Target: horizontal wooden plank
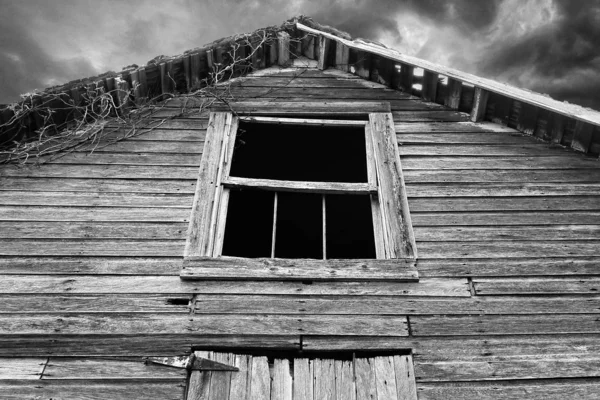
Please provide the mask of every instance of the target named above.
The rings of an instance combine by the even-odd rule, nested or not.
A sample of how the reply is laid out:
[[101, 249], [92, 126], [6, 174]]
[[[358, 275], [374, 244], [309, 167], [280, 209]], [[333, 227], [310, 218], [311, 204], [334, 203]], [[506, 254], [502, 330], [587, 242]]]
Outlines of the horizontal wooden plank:
[[585, 257], [599, 255], [600, 240], [594, 240], [579, 241], [575, 240], [542, 241], [524, 240], [489, 241], [471, 241], [417, 242], [421, 259], [433, 258], [437, 259], [450, 258], [495, 258], [546, 257]]
[[477, 361], [522, 359], [523, 357], [545, 359], [559, 356], [570, 357], [587, 357], [597, 355], [600, 348], [600, 337], [595, 334], [581, 334], [577, 335], [563, 334], [547, 335], [534, 335], [470, 336], [424, 337], [396, 338], [374, 337], [340, 337], [333, 341], [327, 336], [307, 336], [303, 338], [303, 348], [308, 351], [349, 351], [361, 349], [367, 350], [411, 349], [415, 363], [444, 361], [455, 362], [461, 360], [473, 360]]
[[187, 167], [169, 166], [148, 166], [126, 165], [62, 164], [46, 164], [39, 167], [27, 167], [3, 166], [0, 170], [0, 176], [7, 177], [23, 177], [40, 178], [38, 177], [59, 178], [128, 179], [192, 179], [198, 175], [198, 168], [194, 166]]
[[589, 157], [576, 156], [568, 152], [557, 155], [548, 155], [500, 157], [479, 157], [478, 155], [466, 156], [441, 156], [437, 157], [421, 156], [402, 156], [403, 171], [415, 169], [436, 170], [442, 169], [459, 170], [483, 169], [494, 170], [506, 169], [513, 170], [547, 170], [558, 169], [562, 170], [567, 169], [589, 169], [597, 171], [599, 168], [597, 160]]
[[490, 157], [534, 156], [536, 155], [551, 156], [570, 153], [575, 156], [572, 150], [561, 147], [552, 146], [541, 142], [536, 144], [508, 145], [440, 145], [436, 144], [426, 145], [405, 145], [399, 147], [400, 156], [467, 156]]
[[0, 206], [0, 221], [116, 221], [153, 221], [176, 222], [187, 222], [190, 215], [190, 210], [186, 208], [156, 207], [103, 207], [59, 206], [52, 207], [48, 206]]
[[88, 335], [69, 335], [49, 332], [42, 335], [0, 335], [0, 356], [11, 357], [34, 353], [38, 355], [75, 356], [168, 356], [189, 354], [193, 346], [206, 349], [225, 348], [237, 349], [244, 348], [253, 348], [287, 350], [298, 350], [300, 346], [300, 336], [296, 334], [287, 336], [275, 335], [207, 335], [191, 332], [179, 334], [149, 334], [145, 333], [118, 335], [111, 334], [105, 335], [100, 334]]
[[207, 257], [189, 257], [184, 260], [181, 279], [223, 279], [292, 280], [317, 280], [374, 281], [380, 280], [387, 281], [411, 281], [418, 280], [418, 275], [414, 260], [339, 260], [287, 259], [269, 259], [265, 258], [251, 259], [228, 257], [211, 258]]
[[598, 266], [600, 262], [600, 258], [596, 257], [579, 258], [565, 257], [563, 258], [519, 258], [509, 259], [505, 258], [493, 259], [441, 259], [419, 260], [418, 268], [421, 277], [438, 277], [447, 276], [451, 277], [494, 276], [498, 277], [505, 276], [539, 276], [554, 275], [558, 276], [581, 275], [598, 275]]
[[0, 256], [69, 256], [73, 255], [84, 256], [117, 256], [124, 257], [128, 256], [153, 257], [175, 257], [183, 254], [186, 239], [172, 240], [160, 240], [156, 239], [142, 240], [135, 240], [125, 239], [121, 240], [109, 239], [3, 239], [0, 243]]
[[404, 122], [456, 122], [470, 121], [470, 118], [468, 114], [461, 112], [446, 110], [416, 111], [401, 111], [392, 109], [392, 112], [395, 123]]
[[436, 182], [445, 183], [476, 183], [495, 182], [513, 184], [524, 182], [539, 183], [551, 182], [562, 183], [574, 183], [585, 182], [596, 183], [600, 182], [600, 170], [580, 169], [554, 170], [547, 171], [539, 170], [526, 171], [520, 170], [473, 170], [468, 171], [462, 170], [408, 170], [403, 173], [407, 184], [420, 183], [432, 183]]
[[505, 295], [546, 294], [596, 294], [600, 289], [600, 278], [594, 277], [588, 277], [572, 278], [566, 277], [561, 279], [557, 278], [529, 278], [525, 279], [509, 278], [499, 278], [495, 279], [489, 278], [474, 278], [473, 283], [475, 291], [478, 295]]
[[167, 257], [154, 258], [140, 257], [136, 258], [114, 257], [79, 257], [74, 255], [70, 257], [0, 257], [0, 271], [4, 274], [12, 274], [23, 275], [32, 274], [36, 275], [43, 274], [70, 274], [74, 275], [81, 274], [140, 275], [168, 275], [179, 276], [182, 261], [182, 257], [165, 258]]
[[208, 335], [213, 334], [282, 335], [299, 334], [348, 335], [398, 336], [408, 336], [406, 317], [354, 316], [318, 316], [310, 315], [296, 316], [278, 315], [274, 316], [256, 315], [197, 315], [121, 313], [109, 314], [42, 314], [30, 315], [6, 314], [0, 315], [0, 334], [7, 335], [60, 333], [85, 335], [92, 334], [135, 334], [140, 333], [171, 334], [196, 332]]
[[161, 381], [153, 379], [135, 380], [79, 380], [40, 380], [33, 384], [29, 380], [4, 382], [0, 382], [0, 397], [7, 400], [34, 399], [102, 399], [125, 400], [141, 400], [151, 398], [157, 398], [175, 400], [184, 398], [185, 379]]
[[121, 165], [144, 166], [156, 166], [160, 167], [164, 166], [187, 167], [198, 167], [202, 156], [201, 154], [152, 153], [142, 152], [126, 152], [122, 153], [116, 152], [87, 152], [74, 152], [50, 159], [42, 159], [47, 165], [64, 164], [93, 165]]
[[134, 134], [130, 128], [121, 128], [107, 127], [102, 139], [111, 140], [145, 141], [149, 140], [156, 141], [204, 141], [205, 137], [206, 128], [199, 124], [193, 127], [186, 129], [169, 129], [170, 120], [157, 128], [137, 128]]
[[[323, 75], [321, 76], [307, 77], [300, 70], [298, 75], [280, 74], [269, 76], [254, 76], [254, 74], [249, 74], [237, 81], [231, 81], [231, 86], [238, 88], [270, 87], [307, 88], [340, 88], [363, 89], [377, 88], [383, 90], [391, 90], [383, 85], [373, 82], [364, 80], [354, 76], [331, 76]], [[417, 98], [404, 92], [404, 96], [412, 98]]]
[[251, 122], [267, 124], [273, 124], [277, 125], [282, 124], [298, 124], [310, 126], [349, 127], [363, 127], [366, 125], [366, 121], [356, 120], [346, 120], [324, 119], [296, 118], [283, 118], [271, 117], [249, 116], [247, 117], [242, 117], [240, 120], [244, 122]]
[[265, 179], [244, 178], [236, 177], [230, 177], [221, 182], [225, 187], [236, 188], [253, 188], [263, 190], [276, 191], [316, 193], [335, 194], [366, 194], [377, 193], [377, 188], [367, 183], [331, 182], [312, 182], [288, 181]]
[[561, 211], [559, 212], [505, 212], [457, 213], [412, 213], [412, 220], [413, 226], [442, 226], [447, 225], [458, 226], [481, 225], [479, 226], [514, 225], [563, 225], [567, 224], [584, 225], [596, 225], [600, 224], [600, 212], [592, 211], [585, 212], [569, 211]]
[[386, 298], [380, 297], [358, 298], [339, 297], [321, 298], [297, 296], [269, 296], [261, 295], [247, 296], [223, 295], [197, 295], [195, 312], [203, 314], [223, 313], [236, 314], [274, 314], [365, 315], [485, 315], [544, 314], [600, 314], [600, 298], [594, 297], [567, 298], [563, 297], [517, 297], [431, 298]]
[[[219, 106], [216, 104], [212, 106], [213, 111], [229, 111], [233, 109], [238, 113], [243, 115], [248, 114], [258, 114], [266, 116], [320, 115], [328, 115], [335, 114], [349, 116], [365, 116], [369, 113], [374, 112], [390, 112], [389, 102], [364, 101], [281, 101], [278, 99], [271, 100], [237, 101], [228, 102], [227, 106]], [[163, 108], [153, 113], [151, 118], [164, 118], [180, 115], [181, 111], [177, 109], [171, 109]], [[198, 114], [189, 114], [187, 118], [204, 118], [204, 115]]]
[[[410, 132], [410, 123], [402, 123], [401, 128], [407, 130], [402, 133], [397, 133], [397, 137], [399, 145], [430, 145], [434, 144], [439, 145], [504, 145], [513, 145], [517, 146], [530, 143], [535, 144], [540, 142], [530, 136], [524, 136], [524, 134], [516, 134], [505, 132], [494, 132], [490, 130], [486, 131], [482, 127], [480, 131], [475, 131], [476, 126], [472, 127], [468, 132], [452, 132], [430, 133], [422, 132], [414, 133]], [[438, 125], [451, 124], [464, 124], [459, 122], [457, 123], [438, 123]], [[425, 126], [429, 124], [414, 123]], [[443, 129], [440, 126], [436, 129]]]
[[[188, 154], [201, 154], [203, 150], [204, 142], [194, 141], [149, 141], [130, 141], [126, 140], [103, 146], [99, 146], [93, 150], [97, 153], [109, 152], [120, 153], [133, 153], [137, 152], [146, 153], [165, 153]], [[89, 151], [82, 150], [82, 152], [88, 153]]]
[[[470, 121], [464, 122], [453, 122], [405, 123], [399, 122], [395, 124], [395, 129], [399, 140], [402, 139], [404, 140], [410, 137], [421, 137], [425, 138], [430, 137], [453, 137], [449, 135], [437, 135], [437, 133], [505, 133], [504, 135], [475, 135], [483, 139], [494, 137], [503, 137], [508, 138], [514, 142], [516, 137], [526, 137], [518, 131], [514, 129], [504, 125], [488, 122], [479, 122], [475, 123]], [[409, 134], [420, 134], [412, 136]]]
[[156, 313], [164, 312], [173, 313], [188, 313], [191, 296], [173, 295], [93, 295], [89, 296], [73, 295], [40, 295], [35, 296], [27, 295], [22, 296], [16, 295], [8, 295], [0, 296], [0, 300], [3, 305], [0, 314], [23, 313], [86, 313], [109, 312], [133, 312]]
[[42, 372], [47, 361], [47, 358], [33, 357], [22, 357], [18, 358], [0, 358], [0, 381], [13, 379], [18, 380], [39, 380]]
[[521, 398], [531, 400], [559, 400], [568, 398], [589, 399], [594, 399], [600, 391], [600, 383], [595, 380], [582, 382], [569, 380], [553, 382], [526, 381], [525, 383], [517, 384], [510, 382], [505, 385], [499, 386], [497, 382], [487, 384], [477, 383], [465, 385], [448, 384], [418, 383], [418, 391], [419, 399], [426, 400], [443, 400], [447, 399], [462, 400], [504, 400]]
[[591, 355], [587, 357], [561, 357], [542, 359], [529, 359], [525, 357], [519, 360], [458, 361], [421, 362], [415, 363], [415, 378], [420, 382], [453, 381], [491, 381], [513, 379], [543, 379], [599, 377], [600, 358]]
[[37, 191], [54, 191], [58, 192], [73, 191], [81, 192], [130, 193], [180, 193], [193, 194], [197, 179], [183, 180], [121, 179], [76, 179], [54, 178], [0, 178], [0, 192], [4, 190]]
[[87, 239], [150, 239], [171, 240], [176, 239], [185, 240], [188, 222], [174, 223], [99, 222], [48, 222], [26, 221], [14, 221], [6, 222], [0, 221], [0, 238], [5, 239]]
[[555, 183], [474, 183], [440, 183], [432, 184], [424, 183], [420, 184], [412, 182], [406, 184], [407, 194], [410, 197], [461, 197], [504, 196], [593, 196], [598, 194], [600, 190], [600, 183], [569, 183], [565, 182], [559, 185]]
[[566, 197], [562, 196], [536, 196], [534, 197], [520, 197], [517, 199], [510, 197], [471, 197], [439, 198], [425, 198], [415, 197], [409, 198], [409, 204], [411, 212], [426, 212], [495, 211], [540, 211], [544, 210], [565, 211], [585, 211], [589, 210], [600, 211], [600, 196], [570, 196]]
[[600, 321], [597, 315], [592, 314], [562, 315], [551, 314], [553, 315], [510, 315], [460, 316], [411, 316], [410, 321], [411, 332], [415, 336], [458, 336], [523, 334], [596, 333], [600, 333]]
[[60, 293], [77, 294], [125, 293], [130, 294], [140, 293], [159, 294], [236, 294], [253, 295], [257, 293], [277, 295], [337, 295], [366, 296], [447, 296], [470, 297], [467, 279], [423, 279], [417, 282], [295, 282], [210, 281], [198, 282], [181, 280], [179, 276], [118, 276], [104, 275], [94, 276], [62, 275], [58, 276], [44, 275], [5, 275], [0, 282], [0, 294], [56, 294]]
[[[231, 99], [237, 102], [252, 99], [261, 99], [280, 98], [284, 99], [295, 98], [300, 98], [307, 102], [311, 99], [331, 99], [336, 101], [349, 100], [355, 100], [359, 101], [363, 100], [382, 101], [401, 100], [418, 104], [424, 103], [414, 98], [416, 97], [395, 90], [375, 89], [358, 86], [352, 87], [338, 87], [334, 90], [330, 87], [294, 87], [279, 85], [270, 87], [266, 86], [249, 86], [245, 85], [239, 86], [234, 84], [222, 89], [214, 88], [214, 94], [220, 98]], [[204, 99], [191, 97], [175, 97], [163, 103], [165, 107], [182, 108], [184, 105], [191, 108], [199, 107]], [[442, 106], [435, 104], [436, 109]], [[423, 107], [430, 108], [423, 104]]]
[[48, 362], [42, 376], [42, 380], [95, 379], [159, 379], [163, 380], [172, 379], [176, 380], [180, 382], [186, 378], [187, 373], [186, 369], [170, 368], [151, 363], [145, 363], [143, 358], [133, 360], [131, 359], [107, 358], [98, 359], [65, 357], [66, 358], [51, 357]]
[[163, 207], [184, 208], [191, 209], [193, 199], [193, 195], [186, 193], [149, 194], [141, 193], [104, 193], [95, 191], [85, 192], [81, 191], [77, 192], [59, 192], [16, 190], [5, 190], [0, 192], [0, 205], [23, 206], [76, 206], [99, 207], [108, 207], [112, 206], [121, 207]]
[[[532, 244], [532, 241], [550, 241], [547, 245], [551, 245], [553, 241], [574, 240], [598, 240], [600, 237], [600, 225], [553, 225], [551, 226], [516, 226], [506, 227], [502, 226], [486, 227], [415, 227], [415, 236], [417, 241], [440, 242], [465, 241], [510, 241], [508, 245], [516, 241], [523, 241], [527, 244]], [[558, 248], [565, 249], [560, 244], [556, 244]]]

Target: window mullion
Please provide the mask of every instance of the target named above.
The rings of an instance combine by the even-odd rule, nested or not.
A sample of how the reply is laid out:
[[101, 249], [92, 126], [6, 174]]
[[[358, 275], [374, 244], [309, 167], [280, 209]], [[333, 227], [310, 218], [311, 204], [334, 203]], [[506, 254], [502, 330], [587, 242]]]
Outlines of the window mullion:
[[327, 258], [326, 235], [326, 195], [322, 193], [322, 243], [323, 259], [326, 260]]
[[278, 193], [274, 191], [274, 203], [273, 222], [272, 233], [271, 254], [271, 258], [275, 258], [276, 235], [277, 220], [278, 198]]

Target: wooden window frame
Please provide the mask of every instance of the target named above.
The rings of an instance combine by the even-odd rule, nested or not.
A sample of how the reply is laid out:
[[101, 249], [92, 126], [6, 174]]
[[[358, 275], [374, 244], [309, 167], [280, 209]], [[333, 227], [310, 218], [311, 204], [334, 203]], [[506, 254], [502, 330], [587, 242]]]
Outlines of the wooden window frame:
[[[378, 271], [374, 276], [383, 279], [418, 280], [415, 266], [417, 255], [393, 121], [392, 113], [370, 113], [368, 121], [258, 117], [246, 117], [241, 120], [248, 122], [302, 125], [365, 127], [367, 170], [368, 183], [297, 182], [230, 177], [231, 164], [240, 118], [229, 112], [210, 112], [203, 154], [200, 167], [184, 255], [184, 267], [181, 274], [182, 279], [216, 278], [234, 278], [244, 274], [244, 269], [255, 269], [251, 276], [268, 264], [270, 271], [284, 262], [288, 269], [279, 274], [291, 279], [306, 279], [308, 271], [328, 271], [330, 279], [349, 279], [356, 268]], [[275, 259], [273, 252], [270, 259], [251, 259], [225, 256], [221, 256], [224, 237], [230, 188], [255, 188], [263, 190], [305, 192], [311, 193], [366, 194], [371, 196], [374, 235], [377, 259], [369, 260], [303, 260]], [[348, 273], [339, 273], [344, 265], [354, 266]], [[217, 275], [207, 274], [205, 266], [212, 266]], [[398, 271], [381, 275], [382, 270], [394, 269], [394, 265]], [[238, 267], [232, 272], [226, 272], [226, 266]], [[279, 275], [275, 273], [271, 276], [275, 278]]]

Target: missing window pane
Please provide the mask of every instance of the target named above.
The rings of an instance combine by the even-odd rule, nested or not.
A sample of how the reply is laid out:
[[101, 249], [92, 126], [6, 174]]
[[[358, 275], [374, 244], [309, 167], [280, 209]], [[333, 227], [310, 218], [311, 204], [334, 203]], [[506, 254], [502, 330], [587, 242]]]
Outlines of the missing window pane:
[[264, 257], [271, 257], [271, 242], [273, 218], [274, 192], [246, 190], [232, 190], [230, 194], [228, 212], [225, 230], [222, 255], [253, 258]]
[[279, 192], [278, 197], [277, 230], [276, 234], [275, 257], [280, 258], [309, 258], [318, 259], [322, 258], [322, 196], [318, 194], [292, 193]]
[[231, 176], [281, 180], [335, 182], [367, 182], [365, 139], [364, 127], [335, 127], [301, 126], [282, 124], [241, 123], [236, 140], [232, 163]]
[[371, 202], [369, 196], [347, 195], [326, 195], [326, 231], [327, 259], [361, 259], [376, 258], [376, 254], [372, 219]]

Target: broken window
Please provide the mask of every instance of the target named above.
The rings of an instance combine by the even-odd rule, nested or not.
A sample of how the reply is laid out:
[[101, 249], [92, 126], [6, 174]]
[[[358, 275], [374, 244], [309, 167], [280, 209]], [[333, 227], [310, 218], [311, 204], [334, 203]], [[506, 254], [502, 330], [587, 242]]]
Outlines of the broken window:
[[416, 259], [416, 252], [398, 153], [392, 116], [388, 113], [371, 113], [368, 121], [300, 119], [257, 117], [239, 119], [231, 113], [211, 113], [185, 252], [185, 257], [224, 257], [274, 259], [351, 260], [380, 259]]

